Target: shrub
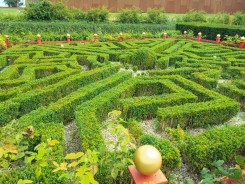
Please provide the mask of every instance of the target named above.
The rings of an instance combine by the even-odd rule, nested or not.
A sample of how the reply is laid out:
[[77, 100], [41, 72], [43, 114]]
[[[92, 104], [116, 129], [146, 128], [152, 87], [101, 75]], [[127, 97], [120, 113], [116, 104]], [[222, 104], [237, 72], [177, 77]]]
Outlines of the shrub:
[[24, 13], [25, 15], [28, 20], [63, 20], [68, 19], [68, 12], [67, 8], [64, 4], [60, 2], [56, 3], [52, 3], [47, 0], [43, 0], [33, 3], [29, 3], [26, 8]]
[[107, 8], [103, 7], [101, 8], [93, 8], [88, 11], [86, 16], [86, 20], [88, 21], [99, 22], [103, 22], [107, 21], [109, 16], [109, 12]]
[[84, 11], [80, 9], [74, 8], [73, 8], [69, 10], [71, 15], [73, 19], [78, 20], [84, 20], [86, 17], [86, 15]]
[[159, 23], [163, 22], [164, 15], [163, 14], [164, 10], [163, 9], [159, 9], [153, 8], [152, 9], [148, 9], [147, 12], [147, 22], [152, 23]]
[[188, 12], [184, 15], [183, 20], [185, 22], [206, 22], [206, 12], [202, 11], [194, 11], [192, 10]]
[[140, 21], [140, 10], [138, 8], [128, 9], [127, 8], [122, 10], [119, 13], [118, 18], [119, 22], [126, 23], [139, 23]]
[[245, 14], [244, 14], [240, 12], [236, 12], [234, 15], [234, 24], [237, 25], [245, 25]]
[[210, 18], [209, 17], [208, 22], [212, 23], [216, 23], [229, 24], [231, 23], [231, 16], [229, 14], [225, 13], [220, 13], [216, 14]]

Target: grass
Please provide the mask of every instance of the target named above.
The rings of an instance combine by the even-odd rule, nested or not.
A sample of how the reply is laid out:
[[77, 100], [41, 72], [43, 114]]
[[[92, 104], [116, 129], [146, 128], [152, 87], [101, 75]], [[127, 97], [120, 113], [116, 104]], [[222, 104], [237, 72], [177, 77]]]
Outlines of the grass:
[[0, 15], [17, 15], [15, 16], [22, 14], [23, 10], [22, 8], [0, 8]]

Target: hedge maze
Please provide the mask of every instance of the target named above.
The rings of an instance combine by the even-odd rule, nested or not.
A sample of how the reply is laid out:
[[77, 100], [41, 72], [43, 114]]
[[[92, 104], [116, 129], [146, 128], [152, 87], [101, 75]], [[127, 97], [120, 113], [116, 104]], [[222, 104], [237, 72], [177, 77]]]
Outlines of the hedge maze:
[[[52, 156], [61, 161], [64, 156], [64, 125], [74, 120], [79, 128], [79, 134], [83, 151], [90, 149], [97, 149], [106, 146], [101, 133], [102, 127], [101, 123], [106, 119], [109, 112], [115, 109], [120, 110], [124, 118], [150, 119], [157, 118], [160, 132], [169, 127], [175, 128], [179, 126], [184, 129], [200, 127], [207, 128], [213, 125], [223, 124], [236, 115], [240, 110], [245, 108], [245, 52], [240, 49], [218, 45], [182, 40], [143, 40], [139, 41], [91, 43], [82, 43], [58, 45], [17, 45], [6, 51], [0, 55], [0, 124], [2, 128], [15, 119], [18, 129], [22, 129], [30, 125], [34, 127], [38, 136], [33, 143], [50, 138], [59, 140], [61, 143]], [[165, 154], [172, 157], [163, 157], [168, 165], [164, 166], [166, 170], [172, 170], [180, 167], [180, 155], [185, 156], [194, 169], [200, 169], [209, 165], [215, 160], [220, 159], [229, 160], [233, 158], [236, 153], [245, 153], [245, 125], [233, 126], [227, 126], [220, 128], [211, 128], [197, 136], [186, 135], [183, 141], [174, 144], [166, 140]], [[34, 171], [28, 168], [11, 171], [0, 176], [0, 183], [7, 183], [16, 182], [19, 175], [34, 180]], [[123, 69], [127, 65], [148, 71], [143, 75], [132, 76], [132, 72]], [[53, 174], [42, 178], [45, 183], [59, 183]]]

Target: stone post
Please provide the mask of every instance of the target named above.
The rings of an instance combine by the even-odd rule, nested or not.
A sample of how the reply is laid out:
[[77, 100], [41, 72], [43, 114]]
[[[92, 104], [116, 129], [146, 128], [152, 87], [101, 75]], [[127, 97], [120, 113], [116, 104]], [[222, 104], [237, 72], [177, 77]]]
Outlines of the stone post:
[[96, 34], [94, 34], [94, 40], [92, 41], [97, 42], [98, 42], [98, 35]]
[[41, 35], [39, 33], [37, 36], [37, 44], [41, 44], [42, 43], [41, 40]]
[[71, 39], [71, 38], [70, 34], [67, 34], [67, 42], [70, 43]]
[[240, 41], [239, 48], [245, 48], [245, 37], [243, 37], [245, 36], [241, 37]]
[[122, 31], [119, 35], [119, 41], [123, 41], [123, 34]]
[[221, 35], [219, 34], [217, 34], [216, 39], [216, 44], [220, 44], [220, 41], [221, 37], [220, 39]]
[[187, 39], [187, 31], [184, 31], [184, 39]]
[[202, 37], [202, 33], [200, 32], [199, 31], [197, 38], [198, 41], [201, 41]]
[[7, 49], [11, 47], [10, 46], [8, 35], [5, 35], [5, 41], [6, 47]]

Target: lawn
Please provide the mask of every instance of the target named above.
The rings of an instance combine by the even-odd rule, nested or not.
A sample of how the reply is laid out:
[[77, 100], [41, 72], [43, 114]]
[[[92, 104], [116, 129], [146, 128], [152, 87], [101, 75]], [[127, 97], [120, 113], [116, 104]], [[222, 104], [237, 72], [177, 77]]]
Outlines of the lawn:
[[22, 8], [0, 8], [0, 15], [18, 15], [22, 14], [23, 10]]

